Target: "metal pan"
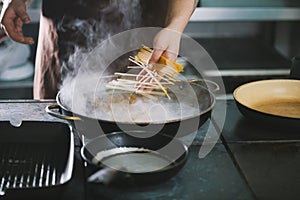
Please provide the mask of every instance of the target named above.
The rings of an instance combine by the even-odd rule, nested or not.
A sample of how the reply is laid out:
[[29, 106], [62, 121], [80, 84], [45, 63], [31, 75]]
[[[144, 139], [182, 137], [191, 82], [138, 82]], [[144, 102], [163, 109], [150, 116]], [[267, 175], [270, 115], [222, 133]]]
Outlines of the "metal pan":
[[188, 148], [180, 141], [164, 135], [160, 135], [156, 143], [149, 140], [144, 140], [131, 136], [122, 132], [117, 132], [98, 137], [92, 140], [82, 147], [81, 152], [83, 159], [87, 162], [88, 168], [88, 182], [97, 183], [119, 185], [136, 185], [157, 183], [168, 179], [176, 174], [184, 165], [188, 157]]
[[239, 109], [243, 115], [252, 119], [256, 122], [275, 127], [289, 127], [300, 128], [300, 80], [295, 80], [300, 77], [300, 59], [296, 57], [292, 60], [293, 63], [290, 77], [294, 79], [282, 79], [264, 80], [252, 82], [242, 85], [235, 89], [233, 95]]
[[[103, 118], [96, 118], [100, 126], [104, 133], [109, 133], [117, 131], [123, 131], [125, 132], [134, 130], [137, 131], [145, 131], [152, 132], [150, 131], [160, 130], [156, 133], [161, 134], [165, 134], [174, 137], [174, 136], [178, 137], [186, 135], [194, 132], [198, 130], [200, 126], [204, 124], [211, 115], [212, 110], [215, 104], [215, 98], [214, 94], [204, 87], [196, 83], [200, 80], [192, 80], [188, 82], [184, 81], [178, 82], [169, 90], [177, 92], [177, 99], [181, 99], [188, 102], [190, 97], [196, 98], [196, 103], [198, 107], [197, 113], [193, 114], [192, 116], [181, 118], [163, 121], [164, 122], [156, 122], [148, 121], [135, 123], [123, 121], [116, 121]], [[47, 105], [46, 112], [53, 116], [70, 121], [74, 125], [74, 121], [81, 124], [88, 129], [89, 122], [96, 119], [90, 116], [84, 116], [72, 111], [71, 106], [63, 103], [60, 92], [58, 92], [56, 100], [57, 104], [48, 106]], [[93, 138], [100, 135], [94, 131], [86, 131], [85, 138]], [[60, 109], [60, 113], [54, 110], [56, 109]]]
[[234, 92], [234, 98], [241, 113], [248, 117], [252, 118], [258, 122], [266, 122], [269, 124], [277, 125], [296, 126], [300, 126], [300, 80], [276, 80], [267, 80], [252, 82], [241, 86], [237, 88]]

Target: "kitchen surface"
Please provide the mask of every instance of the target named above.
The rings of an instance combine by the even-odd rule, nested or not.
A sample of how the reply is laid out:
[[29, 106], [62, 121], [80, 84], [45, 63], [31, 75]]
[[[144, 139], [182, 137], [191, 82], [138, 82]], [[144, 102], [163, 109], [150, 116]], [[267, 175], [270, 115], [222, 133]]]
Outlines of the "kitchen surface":
[[[148, 184], [118, 184], [118, 178], [116, 184], [88, 183], [91, 170], [81, 154], [82, 136], [67, 120], [59, 119], [48, 114], [45, 109], [48, 105], [56, 105], [56, 100], [32, 100], [33, 74], [36, 45], [23, 50], [25, 63], [32, 63], [19, 71], [24, 73], [24, 78], [19, 78], [11, 73], [10, 80], [0, 79], [0, 200], [37, 199], [91, 200], [102, 199], [169, 199], [198, 200], [225, 199], [257, 200], [282, 199], [295, 200], [300, 198], [300, 134], [299, 117], [295, 126], [288, 126], [283, 123], [266, 122], [263, 116], [253, 118], [243, 115], [233, 97], [234, 90], [242, 84], [258, 80], [281, 79], [289, 79], [292, 64], [291, 59], [295, 56], [300, 56], [300, 42], [299, 38], [300, 28], [300, 3], [292, 0], [241, 1], [227, 0], [201, 0], [184, 33], [199, 43], [211, 57], [218, 69], [206, 70], [202, 71], [205, 78], [217, 82], [222, 78], [225, 94], [215, 93], [216, 101], [210, 116], [197, 132], [178, 138], [182, 143], [189, 144], [187, 161], [177, 173], [168, 179]], [[37, 40], [39, 16], [41, 1], [35, 0], [28, 10], [33, 22], [24, 27], [24, 31]], [[183, 58], [177, 59], [184, 67], [183, 75], [188, 79], [196, 77], [197, 73], [192, 65]], [[0, 59], [2, 59], [1, 51], [6, 51], [0, 44]], [[257, 98], [255, 92], [251, 98]], [[61, 108], [55, 111], [62, 112]]]
[[[144, 186], [108, 186], [87, 182], [86, 169], [85, 164], [80, 156], [81, 143], [76, 132], [73, 132], [75, 145], [74, 156], [74, 167], [71, 180], [62, 185], [47, 188], [35, 189], [15, 189], [7, 190], [5, 196], [0, 198], [5, 199], [47, 199], [123, 199], [297, 199], [300, 194], [298, 188], [300, 177], [299, 173], [300, 161], [299, 157], [300, 147], [300, 141], [299, 130], [275, 128], [271, 126], [262, 126], [253, 121], [246, 118], [241, 115], [232, 99], [226, 101], [227, 107], [226, 121], [219, 140], [210, 153], [203, 158], [199, 157], [200, 148], [204, 148], [203, 143], [204, 137], [213, 141], [214, 137], [218, 137], [220, 116], [220, 106], [226, 100], [219, 99], [212, 115], [212, 119], [207, 121], [199, 130], [189, 149], [189, 156], [187, 162], [181, 170], [172, 178], [163, 182]], [[0, 105], [1, 121], [15, 123], [24, 120], [20, 128], [30, 122], [35, 122], [40, 135], [50, 131], [38, 129], [38, 123], [52, 122], [53, 123], [66, 123], [50, 116], [43, 110], [46, 106], [56, 102], [22, 101], [2, 101]], [[180, 139], [185, 142], [195, 136], [186, 136]], [[53, 142], [53, 148], [57, 148], [57, 143]], [[29, 131], [22, 134], [30, 134]], [[212, 122], [213, 126], [209, 126]]]

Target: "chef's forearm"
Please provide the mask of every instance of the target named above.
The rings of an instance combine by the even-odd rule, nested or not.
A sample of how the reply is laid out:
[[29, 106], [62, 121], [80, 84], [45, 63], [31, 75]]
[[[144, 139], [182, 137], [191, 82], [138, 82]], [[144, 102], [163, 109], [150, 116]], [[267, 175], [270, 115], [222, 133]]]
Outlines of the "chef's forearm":
[[166, 23], [166, 27], [180, 32], [183, 32], [189, 20], [197, 5], [199, 0], [169, 0], [169, 6], [167, 18]]

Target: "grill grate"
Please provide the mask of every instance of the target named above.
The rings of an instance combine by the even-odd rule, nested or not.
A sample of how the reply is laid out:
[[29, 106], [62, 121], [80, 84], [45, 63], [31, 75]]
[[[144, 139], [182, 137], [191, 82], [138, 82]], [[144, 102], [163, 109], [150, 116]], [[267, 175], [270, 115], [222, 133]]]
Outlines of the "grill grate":
[[35, 188], [46, 187], [58, 185], [61, 183], [61, 178], [64, 169], [57, 163], [62, 162], [57, 154], [58, 152], [53, 150], [53, 145], [47, 144], [31, 144], [1, 144], [0, 149], [0, 195], [4, 195], [7, 188], [8, 189]]

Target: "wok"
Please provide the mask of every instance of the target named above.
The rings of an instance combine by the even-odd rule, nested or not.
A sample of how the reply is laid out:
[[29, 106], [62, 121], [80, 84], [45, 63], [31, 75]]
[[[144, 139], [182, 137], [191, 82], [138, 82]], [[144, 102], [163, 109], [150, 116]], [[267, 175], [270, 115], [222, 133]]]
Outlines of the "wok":
[[[58, 93], [56, 99], [57, 104], [46, 106], [46, 112], [55, 117], [70, 121], [73, 126], [77, 126], [74, 128], [82, 127], [82, 130], [78, 130], [78, 132], [82, 132], [86, 138], [94, 138], [100, 135], [118, 131], [128, 132], [127, 131], [155, 132], [155, 134], [163, 134], [175, 137], [183, 136], [194, 132], [198, 130], [200, 126], [204, 124], [211, 115], [211, 112], [215, 104], [215, 96], [210, 90], [198, 83], [203, 80], [192, 80], [190, 81], [181, 81], [170, 87], [171, 95], [178, 101], [187, 101], [189, 104], [190, 98], [195, 97], [196, 99], [196, 103], [195, 107], [196, 111], [193, 115], [175, 119], [167, 120], [159, 122], [155, 122], [149, 121], [133, 123], [129, 121], [118, 121], [102, 118], [95, 118], [91, 116], [79, 114], [70, 109], [71, 105], [65, 105], [61, 98], [61, 92]], [[88, 130], [96, 119], [101, 127], [101, 131]], [[172, 95], [172, 91], [176, 91], [176, 95]], [[60, 112], [55, 111], [59, 108]]]
[[295, 80], [300, 78], [300, 58], [296, 57], [292, 59], [293, 63], [290, 75], [291, 79], [280, 79], [264, 80], [247, 83], [236, 88], [233, 94], [235, 100], [237, 104], [238, 108], [243, 115], [252, 119], [256, 122], [261, 123], [265, 125], [270, 125], [274, 127], [279, 127], [300, 128], [300, 80]]
[[88, 142], [81, 150], [81, 154], [83, 158], [87, 163], [87, 170], [88, 182], [93, 183], [99, 183], [107, 185], [137, 185], [154, 183], [164, 181], [172, 177], [184, 166], [188, 157], [188, 148], [180, 141], [165, 135], [159, 135], [158, 142], [154, 143], [148, 140], [141, 141], [140, 139], [121, 132], [115, 132], [104, 136], [100, 136]]

